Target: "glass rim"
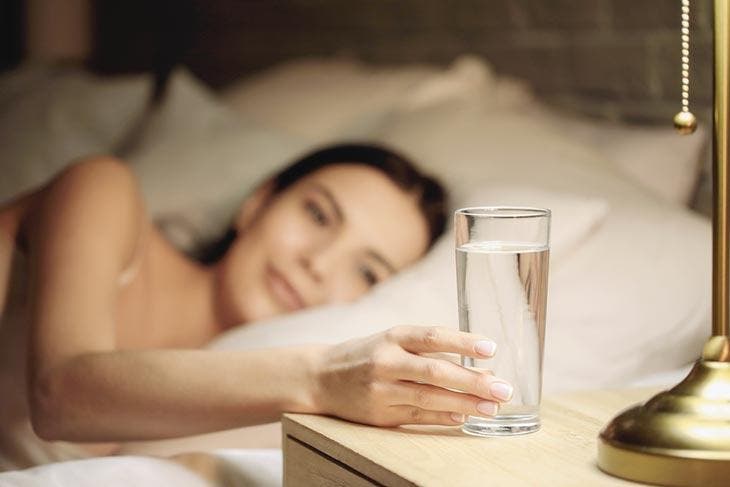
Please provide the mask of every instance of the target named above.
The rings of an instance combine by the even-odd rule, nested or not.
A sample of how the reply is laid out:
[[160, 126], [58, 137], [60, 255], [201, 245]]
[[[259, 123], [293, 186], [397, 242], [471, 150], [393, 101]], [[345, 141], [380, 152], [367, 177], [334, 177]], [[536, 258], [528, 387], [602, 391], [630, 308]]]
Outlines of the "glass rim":
[[[474, 207], [468, 207], [455, 210], [454, 215], [459, 215], [489, 218], [528, 218], [551, 217], [551, 210], [546, 208], [519, 206], [476, 206]], [[507, 211], [514, 212], [513, 214], [501, 213]]]

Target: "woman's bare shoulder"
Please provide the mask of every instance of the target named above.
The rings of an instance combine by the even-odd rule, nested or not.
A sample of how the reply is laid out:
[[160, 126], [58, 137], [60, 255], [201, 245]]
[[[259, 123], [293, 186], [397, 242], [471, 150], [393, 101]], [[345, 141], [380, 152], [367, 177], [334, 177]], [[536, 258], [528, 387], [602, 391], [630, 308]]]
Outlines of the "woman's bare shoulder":
[[[119, 248], [133, 250], [142, 231], [148, 223], [139, 185], [131, 169], [121, 160], [108, 156], [97, 156], [78, 161], [70, 165], [40, 189], [22, 196], [0, 209], [0, 227], [18, 244], [26, 247], [33, 237], [42, 238], [49, 235], [92, 236], [102, 237], [101, 232], [114, 233], [118, 239]], [[80, 227], [85, 227], [86, 231], [75, 231]]]
[[137, 181], [132, 171], [127, 164], [120, 160], [110, 156], [97, 156], [78, 161], [70, 165], [59, 174], [44, 188], [39, 193], [59, 192], [61, 196], [65, 198], [74, 197], [78, 199], [96, 199], [108, 201], [110, 205], [142, 205]]
[[18, 196], [0, 205], [0, 231], [8, 231], [17, 227], [42, 198], [53, 189], [63, 186], [63, 199], [67, 199], [74, 192], [86, 199], [90, 194], [99, 196], [106, 194], [111, 204], [142, 204], [137, 182], [131, 169], [121, 160], [108, 156], [97, 156], [83, 159], [69, 165], [44, 186]]
[[[120, 160], [110, 157], [93, 157], [72, 164], [39, 189], [25, 194], [0, 207], [0, 298], [4, 297], [9, 277], [11, 259], [15, 248], [25, 253], [30, 252], [48, 269], [65, 269], [67, 265], [55, 267], [58, 262], [70, 263], [71, 255], [82, 267], [107, 265], [123, 271], [133, 259], [147, 222], [139, 186], [131, 170]], [[3, 299], [0, 299], [0, 312], [3, 307]]]

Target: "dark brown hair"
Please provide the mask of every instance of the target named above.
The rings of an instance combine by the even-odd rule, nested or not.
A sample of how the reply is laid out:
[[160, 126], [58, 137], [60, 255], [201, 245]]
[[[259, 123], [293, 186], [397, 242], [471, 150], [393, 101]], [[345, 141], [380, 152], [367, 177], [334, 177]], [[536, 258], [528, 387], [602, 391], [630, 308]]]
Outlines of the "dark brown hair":
[[[410, 160], [392, 150], [379, 145], [367, 144], [342, 144], [326, 147], [312, 152], [297, 160], [272, 177], [274, 195], [281, 192], [302, 178], [324, 167], [337, 164], [351, 164], [362, 165], [374, 168], [385, 174], [399, 187], [409, 193], [416, 195], [421, 212], [426, 220], [429, 232], [429, 248], [445, 229], [447, 205], [447, 192], [439, 182], [419, 171]], [[196, 258], [206, 264], [214, 263], [224, 255], [237, 236], [236, 229], [230, 228], [222, 238], [197, 252]]]

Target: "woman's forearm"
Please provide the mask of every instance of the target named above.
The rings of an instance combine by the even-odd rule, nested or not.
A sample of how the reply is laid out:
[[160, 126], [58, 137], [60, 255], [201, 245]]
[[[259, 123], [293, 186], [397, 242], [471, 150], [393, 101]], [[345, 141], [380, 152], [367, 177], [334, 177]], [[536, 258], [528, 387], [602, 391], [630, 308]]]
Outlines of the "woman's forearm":
[[156, 439], [184, 436], [274, 421], [285, 411], [300, 412], [317, 412], [315, 402], [316, 380], [314, 370], [322, 347], [305, 347], [244, 351], [177, 350], [122, 351], [88, 354], [74, 357], [34, 382], [31, 395], [34, 428], [39, 435], [47, 439], [74, 441], [118, 441]]

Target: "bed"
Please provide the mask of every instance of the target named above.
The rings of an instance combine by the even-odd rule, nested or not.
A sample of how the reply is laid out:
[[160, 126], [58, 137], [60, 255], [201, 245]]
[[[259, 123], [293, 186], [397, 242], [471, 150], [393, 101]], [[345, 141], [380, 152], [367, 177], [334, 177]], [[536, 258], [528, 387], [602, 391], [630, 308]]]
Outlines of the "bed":
[[[544, 380], [544, 393], [671, 382], [697, 357], [710, 328], [710, 227], [708, 218], [696, 210], [705, 207], [697, 198], [708, 146], [708, 130], [682, 139], [664, 127], [611, 122], [566, 111], [544, 103], [529, 83], [503, 74], [482, 55], [454, 54], [448, 63], [409, 62], [381, 65], [350, 55], [306, 56], [280, 62], [214, 90], [184, 66], [169, 71], [163, 97], [152, 109], [148, 102], [157, 85], [152, 74], [98, 76], [77, 68], [27, 64], [0, 77], [0, 162], [0, 201], [43, 182], [74, 158], [93, 153], [112, 152], [127, 160], [140, 179], [151, 213], [175, 245], [190, 252], [223, 231], [239, 199], [270, 173], [303, 152], [329, 142], [348, 140], [383, 142], [405, 152], [446, 183], [452, 194], [451, 208], [470, 205], [515, 204], [552, 208], [553, 223]], [[190, 438], [125, 445], [118, 457], [83, 460], [0, 474], [0, 485], [83, 485], [160, 485], [205, 485], [205, 481], [164, 457], [193, 451], [203, 455], [179, 457], [182, 463], [215, 470], [221, 483], [240, 485], [278, 485], [281, 481], [278, 425], [267, 425]], [[448, 231], [422, 261], [353, 304], [320, 308], [231, 330], [209, 346], [213, 348], [242, 349], [305, 343], [333, 343], [405, 323], [458, 325], [452, 236]]]

